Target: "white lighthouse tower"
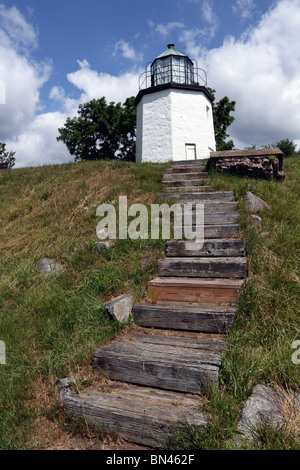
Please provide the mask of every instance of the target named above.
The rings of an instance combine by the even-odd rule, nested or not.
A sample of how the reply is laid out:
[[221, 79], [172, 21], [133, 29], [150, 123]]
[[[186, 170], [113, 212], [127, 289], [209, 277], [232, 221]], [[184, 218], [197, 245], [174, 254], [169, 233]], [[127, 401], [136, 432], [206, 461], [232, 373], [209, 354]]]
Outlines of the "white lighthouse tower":
[[213, 97], [207, 88], [206, 74], [202, 69], [198, 69], [196, 61], [192, 60], [186, 55], [176, 50], [174, 44], [169, 44], [167, 50], [156, 58], [151, 64], [147, 64], [145, 73], [140, 76], [139, 92], [136, 98], [137, 114], [136, 162], [159, 162], [202, 159], [209, 158], [211, 151], [216, 151], [212, 109]]

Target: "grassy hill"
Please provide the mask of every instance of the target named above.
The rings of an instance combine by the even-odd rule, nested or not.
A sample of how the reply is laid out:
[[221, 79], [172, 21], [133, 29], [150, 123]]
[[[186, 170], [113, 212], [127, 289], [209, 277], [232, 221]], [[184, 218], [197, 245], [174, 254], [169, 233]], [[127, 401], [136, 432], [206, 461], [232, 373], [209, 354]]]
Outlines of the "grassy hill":
[[[133, 293], [136, 302], [146, 297], [147, 283], [156, 273], [158, 260], [163, 254], [165, 241], [141, 241], [119, 240], [115, 248], [97, 255], [93, 247], [96, 240], [96, 209], [99, 204], [108, 202], [117, 205], [119, 195], [128, 195], [128, 203], [153, 204], [162, 188], [161, 179], [167, 165], [115, 162], [86, 162], [0, 172], [0, 339], [6, 343], [7, 365], [0, 365], [0, 449], [62, 448], [67, 435], [81, 436], [92, 432], [84, 427], [79, 427], [62, 413], [57, 400], [55, 383], [57, 379], [79, 371], [89, 381], [90, 361], [95, 348], [117, 336], [122, 328], [110, 320], [102, 307], [106, 301], [121, 293]], [[293, 340], [300, 339], [299, 322], [300, 275], [299, 270], [300, 220], [300, 158], [285, 160], [284, 170], [287, 176], [285, 183], [260, 181], [211, 173], [212, 184], [215, 189], [233, 189], [238, 199], [249, 189], [271, 204], [273, 209], [262, 212], [263, 226], [261, 231], [250, 227], [248, 214], [241, 204], [242, 219], [247, 246], [249, 275], [242, 295], [235, 327], [229, 335], [229, 348], [222, 371], [220, 391], [207, 394], [207, 409], [213, 416], [207, 435], [179, 436], [173, 443], [174, 448], [227, 448], [235, 430], [235, 424], [243, 403], [257, 383], [275, 384], [299, 391], [299, 367], [291, 362]], [[257, 446], [261, 448], [295, 448], [294, 426], [274, 433], [263, 435]], [[45, 257], [51, 258], [65, 266], [65, 272], [58, 277], [44, 277], [36, 272], [37, 260]], [[85, 242], [89, 244], [89, 249], [77, 249]]]

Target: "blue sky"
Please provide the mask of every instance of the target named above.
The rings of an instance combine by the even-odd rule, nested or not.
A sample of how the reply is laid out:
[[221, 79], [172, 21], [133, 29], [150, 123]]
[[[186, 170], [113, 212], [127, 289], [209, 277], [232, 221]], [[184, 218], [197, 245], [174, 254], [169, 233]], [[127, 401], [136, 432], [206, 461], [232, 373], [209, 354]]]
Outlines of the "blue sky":
[[16, 152], [17, 166], [23, 166], [65, 162], [72, 160], [64, 145], [56, 142], [57, 128], [62, 126], [68, 116], [75, 116], [79, 103], [104, 96], [110, 101], [122, 101], [138, 92], [138, 77], [147, 63], [165, 50], [169, 42], [174, 42], [177, 49], [198, 60], [199, 66], [207, 70], [209, 85], [217, 90], [217, 98], [227, 95], [237, 101], [236, 120], [229, 132], [238, 148], [253, 144], [263, 145], [288, 137], [300, 144], [300, 0], [172, 0], [144, 2], [133, 0], [124, 1], [78, 0], [16, 0], [12, 2], [0, 1], [0, 83], [5, 84], [6, 94], [5, 103], [0, 104], [0, 141], [4, 141]]

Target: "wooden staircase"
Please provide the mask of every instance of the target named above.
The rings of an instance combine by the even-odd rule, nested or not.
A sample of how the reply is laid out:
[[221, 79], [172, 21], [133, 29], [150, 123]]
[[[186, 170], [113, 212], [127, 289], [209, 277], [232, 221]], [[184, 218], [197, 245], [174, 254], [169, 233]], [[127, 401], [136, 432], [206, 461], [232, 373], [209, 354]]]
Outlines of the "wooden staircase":
[[148, 283], [148, 298], [144, 303], [135, 305], [133, 309], [134, 320], [140, 329], [96, 350], [92, 365], [110, 380], [110, 391], [88, 390], [75, 394], [68, 378], [59, 382], [60, 396], [66, 411], [73, 415], [118, 431], [120, 436], [126, 440], [147, 446], [166, 445], [171, 432], [185, 428], [187, 424], [205, 429], [207, 418], [201, 410], [201, 396], [208, 385], [218, 386], [218, 376], [226, 346], [226, 334], [233, 325], [236, 305], [246, 272], [245, 243], [239, 236], [241, 230], [237, 205], [232, 192], [214, 192], [209, 190], [208, 177], [201, 162], [173, 162], [163, 177], [167, 192], [159, 196], [163, 199], [172, 199], [183, 205], [189, 203], [203, 203], [205, 211], [204, 224], [205, 244], [188, 241], [169, 241], [166, 245], [166, 258], [158, 261], [158, 276]]

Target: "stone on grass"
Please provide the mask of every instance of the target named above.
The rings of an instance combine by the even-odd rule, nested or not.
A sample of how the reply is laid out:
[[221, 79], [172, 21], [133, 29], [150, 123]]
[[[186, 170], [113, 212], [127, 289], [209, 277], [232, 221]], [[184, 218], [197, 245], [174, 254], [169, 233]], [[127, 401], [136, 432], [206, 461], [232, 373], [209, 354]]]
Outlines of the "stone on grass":
[[113, 242], [107, 241], [105, 242], [96, 242], [94, 248], [97, 253], [98, 253], [111, 248], [115, 246], [115, 243]]
[[254, 211], [266, 208], [270, 209], [272, 207], [262, 199], [251, 192], [247, 192], [243, 198], [243, 200], [248, 210]]
[[294, 425], [297, 426], [297, 419], [299, 422], [300, 402], [300, 395], [271, 387], [258, 384], [254, 389], [253, 393], [248, 399], [242, 412], [238, 425], [238, 431], [242, 433], [243, 437], [250, 441], [252, 441], [255, 437], [257, 428], [261, 425], [265, 424], [273, 426], [282, 425], [286, 425], [290, 427]]
[[105, 306], [108, 312], [113, 319], [113, 320], [117, 321], [121, 323], [126, 323], [130, 317], [133, 305], [133, 296], [129, 294], [120, 297], [106, 304]]
[[53, 260], [47, 258], [43, 258], [38, 261], [37, 266], [37, 271], [42, 274], [49, 275], [57, 275], [61, 274], [64, 270], [63, 266], [59, 264]]
[[252, 226], [259, 228], [261, 228], [262, 224], [262, 219], [258, 215], [252, 214], [250, 216], [250, 222]]

